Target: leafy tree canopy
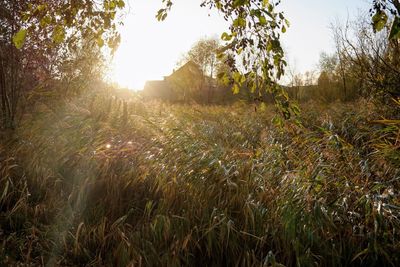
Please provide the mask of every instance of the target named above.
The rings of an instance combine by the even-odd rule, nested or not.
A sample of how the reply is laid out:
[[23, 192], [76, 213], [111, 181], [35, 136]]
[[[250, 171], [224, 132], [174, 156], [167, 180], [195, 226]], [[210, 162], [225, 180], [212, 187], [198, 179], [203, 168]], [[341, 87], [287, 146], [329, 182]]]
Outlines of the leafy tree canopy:
[[44, 1], [26, 1], [24, 8], [20, 14], [20, 28], [13, 38], [14, 45], [21, 49], [30, 33], [36, 33], [40, 32], [45, 35], [45, 44], [57, 45], [61, 44], [65, 44], [73, 49], [79, 41], [83, 39], [87, 40], [90, 39], [96, 42], [101, 47], [106, 44], [111, 48], [115, 49], [120, 41], [120, 37], [117, 30], [118, 19], [117, 18], [118, 11], [124, 8], [125, 4], [124, 0], [106, 0], [102, 1], [86, 0], [48, 0]]

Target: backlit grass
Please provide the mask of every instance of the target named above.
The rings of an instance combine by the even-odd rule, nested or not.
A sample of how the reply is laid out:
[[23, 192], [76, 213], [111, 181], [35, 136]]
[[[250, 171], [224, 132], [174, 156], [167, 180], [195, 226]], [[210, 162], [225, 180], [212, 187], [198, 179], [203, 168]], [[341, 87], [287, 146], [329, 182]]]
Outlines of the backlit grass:
[[382, 121], [382, 113], [365, 100], [357, 103], [324, 105], [310, 104], [303, 107], [300, 126], [290, 123], [279, 129], [270, 123], [275, 113], [271, 110], [255, 112], [247, 105], [220, 106], [174, 105], [162, 103], [144, 103], [137, 99], [120, 100], [108, 92], [94, 92], [69, 100], [42, 100], [31, 114], [24, 117], [20, 127], [13, 136], [3, 137], [0, 146], [0, 264], [116, 266], [273, 266], [287, 266], [400, 265], [400, 215], [398, 121]]

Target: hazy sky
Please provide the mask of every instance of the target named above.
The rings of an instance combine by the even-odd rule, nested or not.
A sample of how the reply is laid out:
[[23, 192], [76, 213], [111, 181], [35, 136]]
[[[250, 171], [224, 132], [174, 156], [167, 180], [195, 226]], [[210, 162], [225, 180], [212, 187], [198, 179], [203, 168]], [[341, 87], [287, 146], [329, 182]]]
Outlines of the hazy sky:
[[[162, 79], [162, 77], [170, 74], [183, 53], [189, 50], [193, 43], [203, 36], [219, 36], [229, 28], [227, 24], [217, 12], [200, 7], [201, 0], [174, 0], [174, 5], [165, 22], [158, 22], [155, 18], [155, 14], [161, 6], [161, 0], [129, 0], [130, 11], [125, 19], [125, 24], [121, 30], [122, 42], [114, 58], [112, 78], [122, 86], [127, 86], [133, 89], [141, 89], [147, 79]], [[337, 18], [343, 20], [357, 14], [358, 10], [367, 10], [369, 5], [367, 0], [282, 0], [281, 9], [285, 11], [286, 17], [290, 20], [291, 26], [284, 35], [283, 45], [289, 55], [289, 61], [299, 73], [315, 68], [319, 58], [319, 54], [323, 51], [329, 52], [333, 50], [329, 24]]]

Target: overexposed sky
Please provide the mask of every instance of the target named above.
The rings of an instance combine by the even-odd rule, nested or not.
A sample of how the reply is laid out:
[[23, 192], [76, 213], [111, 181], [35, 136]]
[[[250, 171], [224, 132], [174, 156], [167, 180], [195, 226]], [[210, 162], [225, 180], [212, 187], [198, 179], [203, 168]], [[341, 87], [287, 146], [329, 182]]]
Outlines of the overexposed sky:
[[[121, 85], [137, 90], [142, 89], [146, 80], [161, 79], [165, 76], [170, 74], [183, 54], [199, 39], [206, 36], [215, 36], [219, 37], [221, 33], [228, 30], [228, 25], [218, 13], [205, 8], [200, 7], [201, 0], [175, 0], [171, 11], [165, 21], [159, 23], [155, 18], [156, 12], [161, 6], [161, 0], [128, 0], [130, 9], [121, 31], [122, 39], [121, 44], [114, 58], [111, 76], [113, 80]], [[319, 54], [323, 51], [330, 52], [333, 48], [329, 24], [336, 19], [344, 20], [357, 14], [358, 10], [367, 10], [369, 6], [369, 0], [283, 0], [280, 9], [285, 11], [286, 17], [290, 20], [291, 26], [283, 37], [283, 45], [288, 54], [290, 64], [298, 72], [303, 72], [315, 68], [319, 58]]]

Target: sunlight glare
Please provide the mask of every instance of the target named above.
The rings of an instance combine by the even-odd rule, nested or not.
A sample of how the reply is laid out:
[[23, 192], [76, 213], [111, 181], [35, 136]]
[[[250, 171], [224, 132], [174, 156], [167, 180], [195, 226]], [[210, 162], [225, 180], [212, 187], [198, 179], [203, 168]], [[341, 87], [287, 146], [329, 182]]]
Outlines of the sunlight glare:
[[112, 63], [111, 75], [111, 80], [117, 83], [122, 87], [126, 87], [133, 90], [139, 90], [143, 89], [146, 81], [159, 78], [156, 71], [151, 66], [152, 60], [151, 62], [145, 52], [134, 49], [130, 49], [125, 45], [121, 45], [121, 46], [116, 53]]
[[121, 86], [134, 90], [141, 90], [147, 80], [156, 80], [163, 79], [163, 77], [171, 74], [177, 63], [185, 52], [187, 52], [196, 41], [205, 36], [219, 36], [227, 28], [226, 21], [215, 12], [212, 12], [205, 8], [201, 8], [199, 2], [194, 1], [180, 0], [174, 1], [174, 7], [171, 11], [166, 20], [162, 22], [156, 20], [155, 15], [161, 6], [161, 1], [136, 0], [134, 1], [129, 1], [130, 11], [121, 30], [121, 43], [112, 61], [109, 76], [111, 81], [115, 82]]

